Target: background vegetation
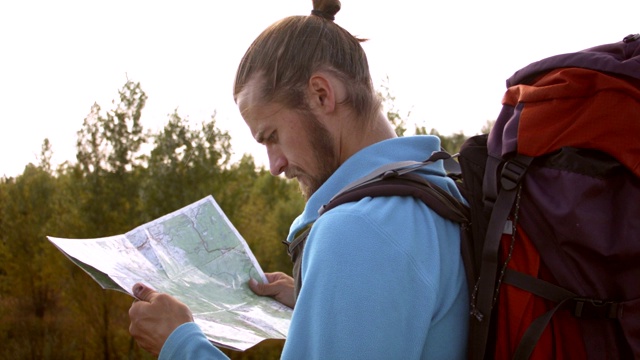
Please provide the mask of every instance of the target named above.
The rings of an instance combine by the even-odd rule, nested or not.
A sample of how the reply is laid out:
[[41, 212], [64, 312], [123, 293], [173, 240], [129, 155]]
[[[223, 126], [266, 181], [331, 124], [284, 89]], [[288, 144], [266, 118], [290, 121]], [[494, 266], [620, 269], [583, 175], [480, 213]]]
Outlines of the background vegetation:
[[[273, 177], [266, 169], [256, 166], [252, 157], [246, 155], [237, 163], [230, 163], [231, 152], [230, 135], [216, 128], [215, 115], [195, 128], [176, 112], [169, 116], [165, 127], [157, 133], [150, 133], [142, 127], [141, 116], [147, 97], [139, 83], [127, 81], [113, 107], [105, 112], [95, 103], [78, 132], [76, 161], [64, 163], [53, 170], [51, 162], [52, 146], [46, 138], [43, 142], [38, 164], [28, 164], [22, 174], [14, 178], [0, 178], [0, 344], [0, 359], [146, 359], [152, 357], [137, 346], [128, 333], [128, 310], [133, 298], [119, 292], [102, 290], [90, 277], [68, 260], [46, 239], [47, 235], [68, 238], [93, 238], [120, 234], [211, 194], [248, 242], [264, 271], [290, 271], [291, 263], [280, 241], [286, 237], [290, 222], [303, 210], [304, 202], [296, 184], [281, 177]], [[278, 358], [283, 342], [270, 339], [243, 353], [226, 351], [233, 359], [259, 359]], [[393, 97], [385, 87], [380, 95], [384, 98], [388, 116], [399, 135], [403, 135], [407, 126], [405, 120], [393, 106]], [[442, 138], [444, 147], [454, 153], [466, 136], [462, 133]], [[427, 133], [423, 127], [415, 129], [417, 133]], [[429, 133], [439, 135], [434, 129]]]

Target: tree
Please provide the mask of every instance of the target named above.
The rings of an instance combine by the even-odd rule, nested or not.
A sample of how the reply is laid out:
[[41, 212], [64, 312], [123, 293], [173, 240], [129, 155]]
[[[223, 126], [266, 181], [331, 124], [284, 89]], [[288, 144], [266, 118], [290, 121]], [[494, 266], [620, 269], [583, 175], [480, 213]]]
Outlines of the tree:
[[139, 84], [128, 80], [119, 92], [120, 101], [113, 110], [109, 111], [103, 117], [99, 104], [94, 104], [91, 108], [90, 113], [85, 119], [82, 129], [78, 132], [77, 149], [77, 160], [84, 173], [91, 173], [105, 171], [112, 171], [120, 174], [141, 163], [143, 159], [139, 152], [142, 144], [146, 142], [147, 137], [143, 130], [140, 119], [147, 97]]
[[441, 147], [451, 154], [455, 154], [459, 152], [461, 146], [468, 137], [462, 131], [453, 134], [449, 136], [442, 135], [435, 129], [431, 129], [428, 134], [425, 127], [416, 128], [416, 135], [430, 135], [439, 136], [441, 143]]
[[395, 106], [396, 97], [392, 93], [390, 89], [388, 75], [384, 81], [382, 85], [380, 86], [381, 90], [377, 92], [378, 97], [382, 100], [382, 106], [387, 118], [394, 128], [397, 136], [404, 136], [407, 129], [406, 126], [406, 122], [410, 115], [409, 111], [404, 118], [400, 113], [400, 110]]
[[153, 136], [154, 145], [149, 158], [147, 171], [142, 192], [142, 201], [146, 210], [147, 221], [177, 209], [211, 194], [221, 193], [223, 188], [227, 186], [227, 179], [222, 178], [231, 156], [230, 134], [215, 127], [215, 113], [208, 122], [202, 122], [200, 128], [191, 128], [186, 119], [180, 117], [176, 110], [169, 117], [169, 121], [159, 133]]
[[139, 84], [128, 81], [119, 92], [120, 101], [104, 116], [98, 103], [93, 105], [89, 114], [85, 119], [82, 128], [78, 131], [76, 179], [81, 185], [80, 194], [86, 195], [79, 197], [83, 213], [86, 217], [86, 222], [93, 225], [91, 233], [85, 235], [91, 237], [124, 231], [140, 219], [139, 198], [138, 194], [140, 186], [139, 176], [146, 157], [141, 153], [141, 148], [149, 136], [144, 132], [140, 119], [147, 97]]
[[64, 358], [69, 347], [62, 338], [63, 325], [58, 314], [64, 314], [67, 310], [60, 305], [65, 285], [64, 280], [58, 276], [62, 267], [60, 255], [54, 247], [49, 244], [45, 237], [56, 224], [56, 199], [58, 195], [55, 178], [46, 170], [51, 169], [47, 160], [43, 159], [42, 168], [29, 164], [23, 173], [13, 181], [2, 182], [2, 202], [0, 206], [3, 220], [0, 224], [0, 233], [2, 237], [0, 244], [0, 261], [4, 275], [0, 277], [0, 306], [8, 311], [3, 314], [0, 321], [4, 346], [0, 351], [1, 357], [14, 358]]
[[297, 185], [294, 181], [272, 176], [268, 171], [262, 169], [253, 183], [247, 186], [248, 198], [244, 203], [234, 221], [240, 233], [244, 236], [264, 270], [268, 272], [279, 271], [290, 272], [292, 265], [290, 260], [282, 243], [288, 234], [290, 225], [293, 221], [302, 211], [304, 207], [304, 199]]
[[[448, 136], [440, 134], [436, 129], [432, 129], [427, 133], [425, 126], [419, 127], [416, 126], [416, 130], [415, 131], [417, 135], [426, 135], [426, 134], [438, 136], [441, 141], [441, 146], [448, 152], [452, 154], [458, 153], [462, 145], [469, 137], [461, 131]], [[485, 124], [480, 130], [480, 134], [488, 134], [492, 128], [495, 123], [495, 120], [488, 120]]]
[[[127, 81], [119, 93], [119, 102], [114, 102], [115, 108], [103, 114], [98, 104], [93, 105], [78, 134], [77, 149], [77, 164], [72, 171], [74, 196], [77, 199], [82, 232], [79, 237], [92, 238], [120, 234], [140, 224], [142, 217], [140, 199], [141, 179], [146, 159], [141, 150], [142, 145], [146, 143], [148, 136], [145, 132], [141, 123], [141, 116], [147, 97], [139, 83]], [[114, 358], [117, 351], [131, 341], [126, 331], [128, 321], [126, 314], [131, 300], [127, 295], [111, 292], [104, 292], [84, 274], [79, 276], [79, 268], [71, 271], [72, 280], [69, 284], [69, 291], [72, 295], [72, 305], [86, 322], [85, 329], [84, 348], [107, 359]]]
[[51, 161], [53, 154], [52, 144], [50, 142], [48, 138], [45, 138], [42, 145], [41, 150], [40, 156], [38, 157], [39, 161], [39, 168], [44, 171], [51, 174], [52, 172], [51, 165]]
[[488, 134], [491, 130], [495, 124], [496, 121], [494, 120], [488, 120], [482, 128], [480, 133], [484, 134]]

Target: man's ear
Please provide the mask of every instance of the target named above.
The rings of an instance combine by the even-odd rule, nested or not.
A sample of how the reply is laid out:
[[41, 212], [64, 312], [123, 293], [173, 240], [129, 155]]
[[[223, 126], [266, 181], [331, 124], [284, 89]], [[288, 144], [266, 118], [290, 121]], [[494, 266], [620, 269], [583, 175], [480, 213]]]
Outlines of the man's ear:
[[318, 110], [325, 113], [329, 113], [334, 111], [336, 107], [336, 90], [335, 83], [336, 79], [324, 73], [315, 73], [309, 80], [308, 91], [310, 108], [314, 110]]

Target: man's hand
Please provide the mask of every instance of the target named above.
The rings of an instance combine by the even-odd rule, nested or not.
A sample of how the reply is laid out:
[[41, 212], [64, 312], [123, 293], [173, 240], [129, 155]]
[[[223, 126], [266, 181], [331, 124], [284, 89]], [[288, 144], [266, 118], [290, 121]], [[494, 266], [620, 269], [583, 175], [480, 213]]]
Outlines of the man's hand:
[[295, 304], [294, 295], [294, 279], [286, 274], [279, 272], [267, 273], [265, 274], [269, 283], [264, 284], [258, 282], [253, 279], [250, 279], [249, 286], [252, 291], [258, 295], [272, 297], [276, 300], [289, 307], [293, 308]]
[[130, 333], [141, 347], [152, 354], [157, 356], [169, 335], [179, 326], [187, 322], [193, 322], [192, 314], [187, 306], [170, 295], [159, 293], [152, 289], [139, 283], [134, 285], [133, 290], [134, 296], [140, 301], [135, 301], [132, 305], [129, 311], [129, 316], [131, 321], [129, 329]]

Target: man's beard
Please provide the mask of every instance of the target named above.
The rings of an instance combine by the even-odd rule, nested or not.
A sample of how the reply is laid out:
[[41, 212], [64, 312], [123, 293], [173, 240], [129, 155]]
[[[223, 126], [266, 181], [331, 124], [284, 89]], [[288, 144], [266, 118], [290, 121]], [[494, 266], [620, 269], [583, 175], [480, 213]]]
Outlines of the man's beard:
[[309, 112], [305, 113], [305, 135], [311, 147], [317, 167], [317, 173], [314, 175], [308, 173], [302, 172], [300, 168], [296, 167], [289, 169], [290, 174], [286, 174], [287, 176], [291, 175], [305, 178], [306, 185], [298, 179], [300, 189], [307, 201], [331, 175], [336, 171], [339, 166], [339, 160], [337, 155], [334, 151], [335, 142], [330, 133], [318, 120], [316, 116]]

